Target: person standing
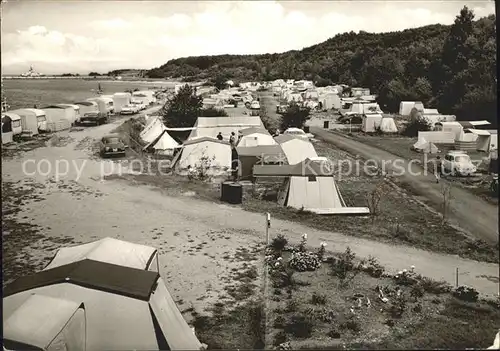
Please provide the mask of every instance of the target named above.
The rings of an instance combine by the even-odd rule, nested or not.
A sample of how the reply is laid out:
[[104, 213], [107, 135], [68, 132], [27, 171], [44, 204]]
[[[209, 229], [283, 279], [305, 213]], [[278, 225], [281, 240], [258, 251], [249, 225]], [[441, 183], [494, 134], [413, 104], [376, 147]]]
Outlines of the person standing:
[[231, 132], [230, 141], [231, 147], [234, 148], [235, 146], [236, 141], [236, 137], [234, 132]]

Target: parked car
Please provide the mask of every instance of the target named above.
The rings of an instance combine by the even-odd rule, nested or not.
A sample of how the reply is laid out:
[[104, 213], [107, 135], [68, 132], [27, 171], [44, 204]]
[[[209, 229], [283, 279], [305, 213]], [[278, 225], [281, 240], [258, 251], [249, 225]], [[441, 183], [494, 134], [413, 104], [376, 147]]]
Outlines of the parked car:
[[282, 133], [285, 135], [291, 135], [291, 136], [300, 138], [305, 140], [309, 140], [313, 135], [309, 133], [305, 133], [302, 129], [296, 128], [289, 128]]
[[135, 105], [139, 110], [140, 111], [144, 110], [148, 107], [146, 105], [141, 102], [136, 101], [133, 101], [132, 100], [131, 105]]
[[136, 105], [130, 104], [123, 106], [120, 113], [125, 115], [126, 114], [136, 114], [139, 112], [139, 108]]
[[344, 124], [362, 124], [362, 117], [358, 114], [354, 115], [345, 115], [338, 118], [338, 122]]
[[125, 156], [125, 151], [127, 147], [119, 135], [110, 134], [103, 137], [100, 142], [100, 153], [101, 157], [116, 156]]
[[462, 151], [449, 151], [441, 162], [441, 172], [447, 174], [462, 176], [469, 176], [474, 174], [477, 170], [476, 166], [472, 162], [469, 156], [466, 152]]

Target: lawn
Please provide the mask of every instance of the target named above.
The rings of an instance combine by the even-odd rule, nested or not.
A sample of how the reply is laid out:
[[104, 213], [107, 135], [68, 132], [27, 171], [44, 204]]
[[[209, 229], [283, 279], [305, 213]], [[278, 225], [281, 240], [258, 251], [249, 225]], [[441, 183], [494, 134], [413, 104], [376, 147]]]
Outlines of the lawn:
[[303, 245], [287, 245], [285, 237], [276, 237], [267, 252], [270, 276], [270, 286], [268, 294], [268, 316], [266, 326], [268, 348], [282, 345], [282, 349], [341, 349], [350, 348], [391, 349], [426, 348], [459, 349], [488, 347], [492, 342], [500, 321], [498, 302], [475, 301], [474, 292], [458, 294], [445, 283], [432, 281], [417, 274], [412, 267], [406, 267], [406, 271], [394, 276], [386, 275], [383, 268], [373, 259], [362, 263], [355, 257], [355, 253], [347, 251], [341, 254], [319, 253], [319, 248], [307, 253], [307, 241], [303, 240]]

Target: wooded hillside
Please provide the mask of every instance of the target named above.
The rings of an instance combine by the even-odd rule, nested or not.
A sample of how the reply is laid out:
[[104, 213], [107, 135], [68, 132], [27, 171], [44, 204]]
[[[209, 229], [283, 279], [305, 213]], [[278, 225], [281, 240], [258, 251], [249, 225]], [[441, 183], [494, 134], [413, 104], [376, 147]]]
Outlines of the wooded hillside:
[[465, 6], [451, 26], [435, 25], [395, 32], [375, 34], [362, 31], [358, 34], [351, 32], [338, 35], [322, 43], [297, 51], [291, 51], [279, 54], [249, 55], [228, 55], [189, 57], [171, 60], [160, 67], [151, 70], [146, 74], [152, 78], [181, 78], [186, 81], [231, 79], [235, 81], [270, 80], [284, 78], [313, 80], [319, 86], [337, 83], [370, 88], [372, 92], [379, 95], [378, 101], [387, 112], [397, 112], [401, 100], [421, 100], [426, 107], [438, 108], [441, 113], [457, 115], [459, 119], [487, 119], [496, 125], [496, 19], [494, 15], [474, 21], [474, 13]]

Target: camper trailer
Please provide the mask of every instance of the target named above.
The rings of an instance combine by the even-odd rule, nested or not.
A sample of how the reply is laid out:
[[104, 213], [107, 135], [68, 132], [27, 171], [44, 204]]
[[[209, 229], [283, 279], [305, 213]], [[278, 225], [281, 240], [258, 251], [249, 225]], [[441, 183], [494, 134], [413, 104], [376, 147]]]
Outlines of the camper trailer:
[[22, 134], [29, 136], [31, 136], [39, 134], [39, 131], [46, 131], [47, 127], [47, 122], [45, 112], [39, 109], [29, 108], [27, 109], [19, 109], [10, 111], [8, 112], [14, 113], [20, 116], [21, 118]]
[[121, 112], [122, 108], [123, 107], [130, 104], [131, 102], [131, 94], [129, 93], [115, 93], [113, 96], [113, 100], [114, 112], [118, 114]]
[[71, 107], [66, 107], [55, 105], [51, 105], [43, 108], [42, 109], [45, 113], [47, 121], [47, 131], [54, 132], [65, 130], [70, 128], [72, 123], [76, 118], [75, 110]]

